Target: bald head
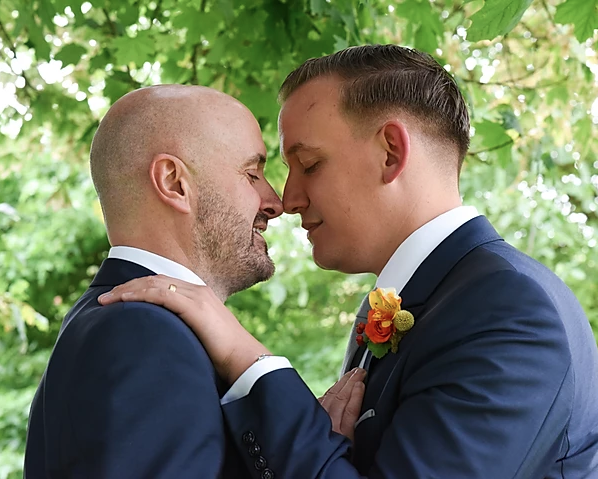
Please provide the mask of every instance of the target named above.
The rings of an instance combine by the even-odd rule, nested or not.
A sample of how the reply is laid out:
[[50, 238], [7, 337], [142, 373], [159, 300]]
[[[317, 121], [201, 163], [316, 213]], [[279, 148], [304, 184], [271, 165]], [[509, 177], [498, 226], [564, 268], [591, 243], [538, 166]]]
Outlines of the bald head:
[[175, 85], [161, 85], [136, 90], [119, 99], [109, 110], [101, 122], [93, 140], [90, 157], [91, 174], [102, 206], [107, 223], [122, 219], [123, 214], [136, 210], [139, 205], [147, 203], [150, 184], [148, 169], [151, 162], [158, 154], [168, 154], [178, 157], [187, 167], [198, 171], [206, 166], [204, 160], [212, 156], [208, 153], [221, 143], [230, 141], [231, 126], [240, 121], [255, 121], [246, 107], [233, 98], [221, 92], [206, 87]]

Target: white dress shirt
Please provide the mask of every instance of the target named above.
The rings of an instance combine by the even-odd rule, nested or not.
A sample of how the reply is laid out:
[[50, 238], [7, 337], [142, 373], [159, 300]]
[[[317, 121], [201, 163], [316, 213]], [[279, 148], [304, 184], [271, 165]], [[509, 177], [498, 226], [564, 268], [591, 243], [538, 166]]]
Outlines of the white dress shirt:
[[[465, 223], [479, 215], [477, 208], [470, 206], [460, 206], [440, 215], [422, 226], [414, 232], [400, 245], [382, 270], [376, 281], [376, 288], [394, 288], [399, 295], [415, 272], [427, 257], [451, 234]], [[358, 347], [353, 335], [351, 334], [345, 358], [344, 365], [349, 364]], [[366, 348], [358, 367], [363, 367], [371, 351]]]
[[[193, 272], [184, 266], [164, 257], [138, 248], [123, 246], [114, 246], [110, 250], [107, 258], [124, 260], [138, 264], [157, 274], [164, 275], [190, 283], [205, 286], [205, 282]], [[273, 370], [292, 367], [288, 359], [283, 357], [269, 356], [254, 364], [238, 379], [221, 400], [221, 405], [241, 398], [247, 395], [257, 380], [264, 375]]]
[[[435, 218], [421, 227], [410, 235], [397, 249], [385, 266], [377, 279], [376, 287], [387, 288], [394, 287], [399, 294], [420, 265], [440, 243], [462, 225], [479, 215], [475, 207], [467, 206], [459, 206]], [[269, 372], [285, 367], [292, 367], [285, 357], [273, 357], [269, 362], [261, 361], [254, 364], [241, 375], [221, 401], [223, 405], [246, 396], [253, 385], [261, 377]], [[346, 355], [345, 362], [350, 359], [357, 349], [357, 345], [351, 335]], [[362, 368], [369, 353], [367, 348], [360, 364]]]
[[376, 282], [376, 287], [383, 288], [389, 288], [394, 287], [399, 294], [425, 259], [452, 233], [465, 223], [479, 215], [475, 207], [469, 206], [459, 206], [433, 219], [416, 230], [400, 245], [382, 270]]
[[170, 277], [198, 285], [205, 285], [205, 282], [193, 272], [184, 266], [169, 259], [142, 249], [125, 246], [114, 246], [109, 251], [108, 258], [113, 259], [118, 259], [132, 262], [144, 267], [157, 274], [165, 275]]

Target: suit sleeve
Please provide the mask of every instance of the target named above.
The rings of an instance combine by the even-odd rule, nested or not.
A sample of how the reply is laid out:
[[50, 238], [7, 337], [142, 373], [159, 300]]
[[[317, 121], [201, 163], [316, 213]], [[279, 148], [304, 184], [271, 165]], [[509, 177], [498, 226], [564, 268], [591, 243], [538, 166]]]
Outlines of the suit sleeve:
[[[418, 479], [422, 478], [501, 479], [543, 477], [562, 451], [572, 399], [570, 356], [562, 322], [550, 299], [536, 283], [513, 271], [502, 271], [481, 280], [438, 305], [432, 322], [410, 333], [419, 335], [404, 366], [398, 402], [385, 427], [373, 464], [365, 476], [372, 479]], [[262, 455], [275, 475], [287, 479], [355, 479], [361, 477], [348, 458], [346, 444], [331, 432], [329, 418], [293, 370], [282, 370], [268, 374], [259, 380], [247, 397], [224, 406], [225, 417], [242, 454], [249, 460], [248, 436], [259, 444]], [[372, 418], [362, 422], [357, 429], [367, 427]], [[254, 478], [262, 477], [254, 467]]]
[[72, 393], [67, 400], [75, 451], [68, 477], [89, 479], [102, 478], [121, 479], [150, 478], [217, 478], [223, 463], [225, 446], [224, 427], [212, 365], [198, 340], [182, 321], [166, 310], [149, 304], [133, 303], [121, 303], [105, 307], [105, 313], [90, 320], [80, 342], [71, 385]]

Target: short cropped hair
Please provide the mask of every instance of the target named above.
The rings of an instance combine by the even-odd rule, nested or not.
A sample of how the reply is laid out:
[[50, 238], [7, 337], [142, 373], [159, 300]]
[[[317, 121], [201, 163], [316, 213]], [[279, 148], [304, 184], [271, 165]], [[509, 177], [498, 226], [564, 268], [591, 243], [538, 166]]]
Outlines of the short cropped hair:
[[279, 100], [283, 104], [296, 89], [313, 79], [326, 76], [338, 77], [341, 82], [340, 96], [342, 113], [362, 124], [367, 124], [392, 112], [400, 111], [416, 119], [426, 133], [442, 141], [451, 143], [457, 148], [459, 157], [458, 166], [459, 171], [469, 147], [470, 122], [466, 103], [456, 83], [449, 73], [428, 54], [412, 49], [395, 45], [365, 45], [345, 49], [327, 56], [309, 59], [287, 76], [280, 89]]

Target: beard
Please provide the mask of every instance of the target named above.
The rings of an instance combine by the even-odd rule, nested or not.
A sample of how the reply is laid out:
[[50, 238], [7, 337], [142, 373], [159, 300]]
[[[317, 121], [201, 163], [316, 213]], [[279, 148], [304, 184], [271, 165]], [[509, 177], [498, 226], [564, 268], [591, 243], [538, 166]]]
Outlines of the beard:
[[214, 191], [207, 188], [203, 191], [210, 191], [210, 198], [204, 198], [197, 204], [197, 217], [194, 229], [194, 243], [196, 259], [199, 264], [204, 264], [213, 282], [228, 296], [248, 288], [257, 283], [270, 279], [274, 273], [275, 269], [274, 263], [268, 254], [267, 244], [263, 238], [252, 230], [254, 224], [265, 224], [269, 217], [260, 211], [251, 223], [227, 203], [226, 199]]

